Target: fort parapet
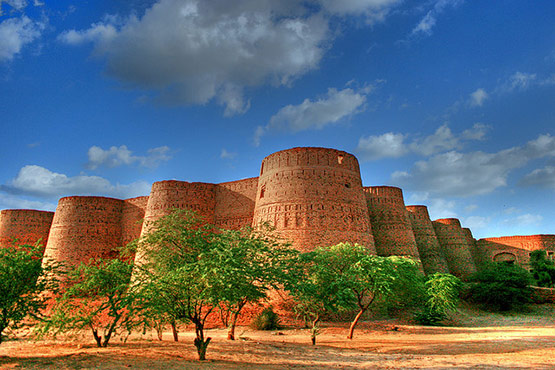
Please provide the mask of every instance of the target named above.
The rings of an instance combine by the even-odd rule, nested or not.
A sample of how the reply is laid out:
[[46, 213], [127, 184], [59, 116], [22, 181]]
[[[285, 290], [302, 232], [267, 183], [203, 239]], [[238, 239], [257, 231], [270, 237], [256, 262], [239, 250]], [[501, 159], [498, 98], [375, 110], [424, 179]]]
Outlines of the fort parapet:
[[0, 211], [0, 246], [9, 245], [15, 242], [18, 245], [25, 245], [23, 244], [34, 245], [39, 241], [43, 248], [46, 246], [50, 229], [55, 212], [51, 212], [23, 209], [13, 209], [11, 210], [4, 210]]
[[472, 274], [476, 272], [476, 267], [471, 254], [467, 239], [463, 231], [459, 220], [455, 218], [447, 218], [445, 219], [439, 219], [432, 222], [440, 245], [448, 264], [449, 269], [452, 274], [463, 279], [468, 279]]

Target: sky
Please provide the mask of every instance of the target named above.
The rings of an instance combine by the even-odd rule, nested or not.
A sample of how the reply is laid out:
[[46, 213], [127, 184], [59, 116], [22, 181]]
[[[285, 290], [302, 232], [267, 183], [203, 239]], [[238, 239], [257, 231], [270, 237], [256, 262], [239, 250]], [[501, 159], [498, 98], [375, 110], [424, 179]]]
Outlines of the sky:
[[432, 219], [456, 217], [478, 238], [508, 235], [555, 234], [555, 2], [548, 0], [527, 1], [403, 0], [121, 0], [92, 1], [0, 0], [0, 209], [27, 208], [54, 211], [59, 197], [74, 195], [99, 195], [120, 198], [148, 195], [152, 182], [171, 179], [217, 183], [257, 176], [262, 159], [273, 152], [299, 146], [328, 147], [346, 151], [358, 157], [364, 186], [388, 185], [402, 187], [406, 205], [427, 204]]

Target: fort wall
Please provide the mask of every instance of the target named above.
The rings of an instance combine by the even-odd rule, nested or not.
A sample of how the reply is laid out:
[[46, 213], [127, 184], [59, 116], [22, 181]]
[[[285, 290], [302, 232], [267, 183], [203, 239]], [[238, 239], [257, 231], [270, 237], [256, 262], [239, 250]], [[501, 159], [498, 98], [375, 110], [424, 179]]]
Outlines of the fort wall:
[[[140, 237], [143, 222], [148, 201], [149, 196], [138, 197], [124, 200], [122, 209], [121, 228], [121, 245], [123, 246]], [[130, 257], [134, 259], [134, 256]]]
[[227, 229], [239, 229], [246, 226], [252, 226], [255, 206], [258, 183], [258, 177], [223, 183], [218, 184], [215, 189], [215, 200], [214, 223], [216, 227]]
[[44, 255], [46, 261], [51, 260], [57, 262], [62, 262], [69, 266], [76, 265], [94, 258], [114, 258], [118, 256], [117, 248], [121, 246], [122, 236], [121, 224], [124, 201], [112, 198], [84, 196], [74, 196], [60, 199], [54, 216]]
[[542, 249], [551, 251], [555, 251], [555, 235], [541, 234], [537, 235], [515, 236], [494, 237], [488, 238], [483, 239], [489, 241], [496, 243], [514, 247], [531, 251]]
[[17, 239], [16, 245], [25, 245], [23, 244], [33, 245], [39, 241], [43, 248], [46, 246], [50, 229], [55, 212], [50, 212], [34, 210], [20, 209], [14, 209], [12, 210], [4, 210], [0, 211], [0, 246], [6, 246], [10, 245]]
[[400, 188], [388, 186], [376, 186], [374, 187], [364, 187], [363, 189], [366, 200], [377, 252], [378, 255], [385, 256], [397, 255], [404, 256], [410, 256], [420, 261], [420, 256], [417, 247], [411, 223], [408, 217], [403, 198], [402, 190]]
[[262, 162], [258, 184], [253, 224], [257, 225], [262, 222], [269, 222], [286, 239], [292, 241], [294, 247], [302, 251], [310, 251], [317, 247], [333, 245], [342, 242], [358, 243], [366, 246], [371, 253], [375, 253], [374, 242], [366, 205], [363, 193], [358, 161], [353, 155], [339, 150], [320, 148], [294, 148], [269, 155]]
[[445, 219], [439, 219], [432, 222], [440, 245], [449, 267], [450, 273], [463, 279], [468, 279], [472, 274], [476, 272], [476, 268], [472, 256], [466, 237], [463, 231], [459, 220], [454, 218], [449, 218]]
[[487, 263], [496, 262], [512, 262], [517, 263], [522, 267], [526, 269], [530, 269], [530, 250], [514, 247], [509, 245], [496, 242], [488, 239], [481, 239], [476, 241], [476, 256], [477, 254], [476, 262], [479, 268], [483, 268]]
[[445, 273], [449, 273], [448, 265], [440, 246], [426, 206], [420, 205], [413, 205], [406, 207], [420, 257], [424, 271], [428, 275], [438, 272]]

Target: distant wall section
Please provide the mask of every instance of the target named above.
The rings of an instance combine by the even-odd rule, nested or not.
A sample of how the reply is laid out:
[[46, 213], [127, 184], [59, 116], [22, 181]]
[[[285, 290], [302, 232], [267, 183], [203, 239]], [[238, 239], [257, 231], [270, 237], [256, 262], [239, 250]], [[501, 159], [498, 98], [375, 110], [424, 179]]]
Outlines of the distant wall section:
[[46, 246], [50, 229], [55, 212], [50, 212], [34, 210], [18, 209], [13, 210], [4, 210], [0, 211], [0, 246], [6, 246], [11, 245], [15, 238], [17, 241], [17, 245], [22, 245], [26, 244], [33, 245], [39, 240], [43, 248]]
[[215, 200], [214, 223], [216, 227], [227, 229], [239, 229], [243, 227], [252, 225], [254, 213], [258, 183], [258, 177], [241, 180], [217, 184], [215, 188]]
[[449, 267], [450, 273], [463, 279], [468, 279], [472, 274], [476, 272], [476, 268], [467, 239], [463, 231], [459, 220], [454, 218], [449, 218], [445, 219], [439, 219], [432, 222], [437, 237]]

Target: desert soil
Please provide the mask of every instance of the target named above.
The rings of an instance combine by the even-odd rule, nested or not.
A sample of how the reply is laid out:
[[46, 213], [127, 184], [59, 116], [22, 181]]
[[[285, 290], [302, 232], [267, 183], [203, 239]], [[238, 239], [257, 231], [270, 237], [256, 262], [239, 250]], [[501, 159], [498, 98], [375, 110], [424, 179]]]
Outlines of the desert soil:
[[89, 332], [79, 338], [35, 341], [25, 337], [6, 341], [0, 345], [0, 369], [163, 369], [266, 369], [320, 369], [325, 368], [356, 369], [555, 369], [555, 305], [540, 305], [525, 313], [500, 315], [487, 313], [469, 308], [462, 309], [453, 319], [451, 327], [429, 327], [410, 325], [398, 320], [363, 322], [357, 329], [353, 340], [346, 339], [347, 323], [328, 324], [322, 328], [316, 346], [311, 346], [308, 329], [285, 329], [273, 332], [257, 331], [244, 326], [237, 329], [238, 340], [226, 341], [226, 331], [222, 329], [210, 329], [207, 334], [213, 338], [208, 348], [207, 361], [198, 363], [193, 344], [193, 333], [189, 330], [180, 334], [180, 342], [173, 342], [170, 332], [164, 333], [163, 341], [158, 341], [154, 333], [130, 338], [124, 343], [116, 337], [107, 348], [94, 347]]

